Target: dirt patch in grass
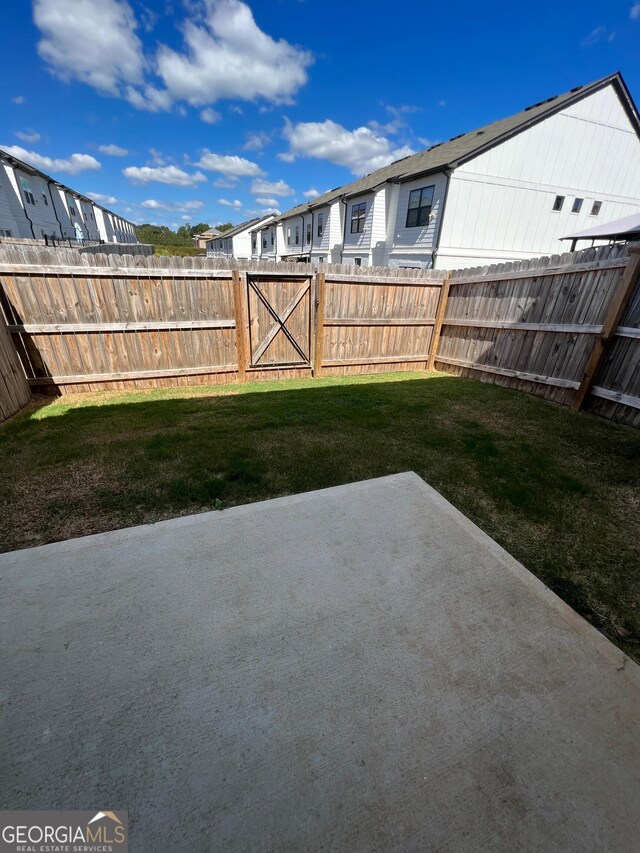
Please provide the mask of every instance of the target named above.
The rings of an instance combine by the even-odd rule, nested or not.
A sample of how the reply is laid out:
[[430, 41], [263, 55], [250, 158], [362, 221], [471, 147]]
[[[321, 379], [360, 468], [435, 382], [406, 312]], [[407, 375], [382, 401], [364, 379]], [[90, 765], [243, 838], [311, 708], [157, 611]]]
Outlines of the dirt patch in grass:
[[629, 654], [640, 657], [640, 433], [511, 390], [442, 374], [407, 373], [202, 388], [179, 388], [145, 392], [78, 395], [35, 406], [0, 428], [0, 546], [7, 550], [178, 516], [410, 470], [414, 470]]

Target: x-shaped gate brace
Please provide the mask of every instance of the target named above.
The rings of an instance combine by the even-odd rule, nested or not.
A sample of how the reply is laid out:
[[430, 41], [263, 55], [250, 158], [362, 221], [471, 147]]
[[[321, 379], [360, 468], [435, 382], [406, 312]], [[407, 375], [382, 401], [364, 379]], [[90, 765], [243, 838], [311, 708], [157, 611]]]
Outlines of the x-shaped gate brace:
[[310, 289], [310, 279], [303, 283], [294, 296], [285, 308], [280, 317], [256, 284], [248, 279], [248, 285], [255, 293], [268, 311], [275, 323], [265, 338], [252, 356], [252, 366], [256, 366], [278, 333], [282, 331], [291, 344], [300, 356], [301, 360], [306, 363], [309, 361], [309, 356], [304, 353], [290, 332], [286, 327], [285, 323]]

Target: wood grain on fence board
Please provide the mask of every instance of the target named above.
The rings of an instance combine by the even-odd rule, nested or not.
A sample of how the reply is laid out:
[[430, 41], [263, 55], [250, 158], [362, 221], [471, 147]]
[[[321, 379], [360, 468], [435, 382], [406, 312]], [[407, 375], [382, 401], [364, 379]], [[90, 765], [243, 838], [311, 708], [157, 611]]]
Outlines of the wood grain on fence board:
[[[448, 272], [254, 261], [243, 263], [228, 258], [179, 258], [94, 254], [20, 246], [0, 249], [0, 298], [20, 369], [36, 387], [83, 390], [104, 387], [156, 387], [161, 384], [214, 382], [327, 374], [332, 375], [430, 367], [495, 382], [569, 404], [581, 382], [594, 347], [611, 318], [611, 297], [631, 262], [627, 248], [617, 245], [529, 260]], [[640, 399], [640, 287], [630, 289], [616, 328], [608, 330], [608, 349], [600, 360], [586, 404], [600, 414], [640, 425], [640, 412], [634, 402]]]

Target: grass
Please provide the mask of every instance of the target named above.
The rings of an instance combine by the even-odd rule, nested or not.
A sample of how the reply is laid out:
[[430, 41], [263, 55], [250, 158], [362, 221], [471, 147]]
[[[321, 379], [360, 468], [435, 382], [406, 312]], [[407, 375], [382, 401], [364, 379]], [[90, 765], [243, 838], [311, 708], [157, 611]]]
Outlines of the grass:
[[640, 432], [493, 385], [439, 374], [403, 374], [220, 386], [216, 388], [179, 388], [133, 393], [116, 392], [60, 398], [20, 414], [0, 429], [0, 548], [10, 550], [218, 507], [223, 507], [410, 470], [419, 474], [632, 657], [640, 657]]

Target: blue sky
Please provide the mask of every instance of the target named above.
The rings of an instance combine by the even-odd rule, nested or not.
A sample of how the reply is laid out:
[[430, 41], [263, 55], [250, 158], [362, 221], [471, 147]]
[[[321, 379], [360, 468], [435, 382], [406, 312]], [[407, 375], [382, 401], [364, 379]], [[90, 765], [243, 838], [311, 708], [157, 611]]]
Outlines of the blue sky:
[[517, 111], [528, 105], [620, 69], [636, 101], [640, 101], [640, 0], [505, 2], [441, 4], [423, 2], [259, 0], [146, 0], [11, 0], [5, 5], [0, 40], [0, 96], [3, 117], [0, 145], [83, 193], [87, 193], [135, 222], [154, 222], [176, 227], [185, 222], [238, 222], [269, 209], [284, 210], [318, 193], [343, 184], [395, 159]]

